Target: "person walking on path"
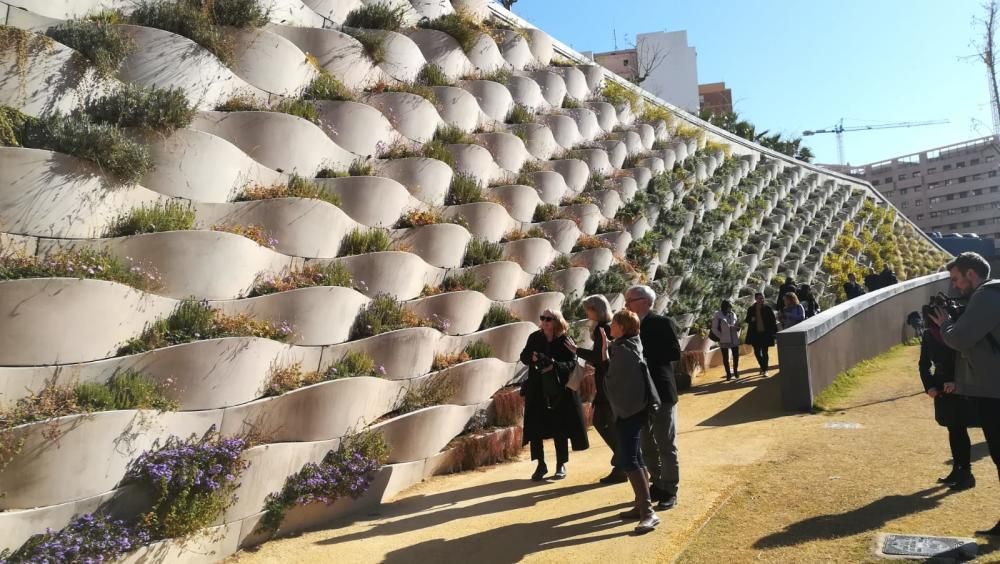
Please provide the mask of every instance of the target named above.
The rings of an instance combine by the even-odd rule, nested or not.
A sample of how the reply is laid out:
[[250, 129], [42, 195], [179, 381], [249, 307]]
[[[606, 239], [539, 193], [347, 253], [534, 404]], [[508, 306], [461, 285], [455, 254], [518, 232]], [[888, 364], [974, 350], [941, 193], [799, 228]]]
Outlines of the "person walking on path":
[[610, 331], [614, 341], [609, 344], [607, 336], [601, 328], [597, 347], [601, 350], [602, 363], [606, 365], [607, 396], [615, 418], [619, 448], [617, 465], [627, 476], [633, 491], [635, 503], [633, 509], [618, 514], [623, 520], [639, 519], [635, 532], [640, 534], [652, 531], [661, 522], [653, 508], [648, 474], [646, 470], [640, 445], [641, 430], [647, 423], [649, 410], [656, 410], [660, 401], [646, 364], [640, 337], [640, 320], [636, 314], [625, 309], [614, 314]]
[[805, 314], [805, 318], [810, 318], [820, 313], [821, 309], [812, 292], [810, 285], [806, 284], [802, 284], [796, 292], [800, 304], [802, 304]]
[[868, 274], [864, 278], [864, 285], [868, 293], [869, 292], [873, 292], [881, 288], [881, 283], [880, 276], [871, 267]]
[[[712, 332], [717, 336], [726, 374], [726, 380], [728, 381], [734, 378], [739, 379], [739, 341], [740, 324], [730, 300], [722, 300], [720, 309], [715, 312], [712, 322]], [[730, 353], [732, 357], [732, 370], [730, 366]]]
[[618, 449], [617, 431], [615, 425], [615, 418], [610, 406], [605, 389], [605, 379], [608, 367], [602, 359], [601, 336], [610, 334], [611, 306], [603, 295], [594, 295], [583, 299], [583, 308], [588, 319], [593, 326], [592, 337], [593, 349], [578, 347], [570, 340], [565, 341], [567, 348], [594, 367], [596, 394], [593, 401], [593, 425], [612, 452], [611, 464], [612, 468], [609, 474], [598, 481], [604, 484], [624, 483], [628, 479], [615, 460]]
[[763, 293], [757, 292], [754, 297], [755, 303], [748, 308], [745, 319], [748, 328], [746, 342], [753, 347], [755, 357], [760, 368], [760, 375], [766, 378], [769, 365], [769, 348], [775, 345], [775, 336], [778, 331], [776, 318], [774, 312], [766, 302]]
[[642, 431], [642, 449], [647, 455], [647, 465], [652, 479], [651, 494], [657, 503], [656, 510], [666, 510], [676, 506], [679, 480], [679, 465], [676, 441], [677, 409], [678, 393], [671, 362], [680, 360], [680, 345], [671, 320], [650, 310], [656, 299], [655, 292], [648, 286], [641, 285], [629, 288], [625, 294], [625, 307], [640, 318], [640, 337], [644, 356], [661, 403], [658, 409], [650, 409], [648, 420]]
[[799, 302], [797, 295], [793, 292], [784, 295], [784, 306], [779, 315], [781, 319], [782, 327], [786, 329], [792, 327], [805, 319], [805, 311], [803, 307]]
[[858, 297], [864, 294], [864, 289], [857, 281], [856, 275], [853, 273], [848, 274], [848, 282], [844, 283], [844, 289], [847, 301]]
[[968, 426], [974, 426], [974, 410], [967, 399], [954, 393], [955, 387], [956, 352], [944, 343], [940, 329], [930, 317], [931, 306], [925, 305], [923, 311], [925, 329], [922, 334], [918, 369], [926, 394], [934, 400], [935, 419], [938, 424], [947, 428], [953, 467], [951, 473], [937, 482], [949, 485], [951, 490], [959, 491], [975, 487], [976, 482], [971, 470], [971, 442], [968, 431]]
[[797, 290], [797, 287], [792, 276], [787, 276], [783, 284], [780, 286], [776, 303], [776, 309], [780, 311], [784, 308], [784, 297], [789, 293], [795, 294]]
[[[971, 252], [963, 252], [946, 265], [952, 285], [969, 301], [964, 312], [955, 320], [946, 309], [937, 306], [929, 317], [940, 327], [943, 342], [960, 353], [955, 372], [956, 392], [970, 398], [975, 406], [992, 459], [1000, 474], [1000, 280], [990, 280], [990, 265], [981, 255]], [[975, 533], [981, 535], [1000, 536], [1000, 521], [993, 526]]]
[[531, 459], [539, 461], [531, 480], [541, 481], [548, 471], [544, 456], [543, 439], [550, 438], [554, 439], [556, 454], [556, 471], [551, 478], [560, 480], [566, 476], [566, 464], [569, 459], [569, 443], [577, 451], [586, 449], [589, 445], [579, 393], [565, 386], [576, 366], [576, 355], [566, 347], [568, 324], [560, 312], [546, 309], [540, 316], [541, 329], [530, 334], [519, 360], [528, 367], [528, 376], [521, 389], [525, 402], [523, 444], [530, 444]]

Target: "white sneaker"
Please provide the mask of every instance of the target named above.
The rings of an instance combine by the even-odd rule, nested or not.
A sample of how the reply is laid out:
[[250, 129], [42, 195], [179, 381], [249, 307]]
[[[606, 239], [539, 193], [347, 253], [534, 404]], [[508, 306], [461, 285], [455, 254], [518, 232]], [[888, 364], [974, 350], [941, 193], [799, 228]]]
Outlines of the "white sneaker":
[[768, 374], [766, 370], [762, 370], [760, 374], [762, 375], [760, 376], [765, 378], [769, 375]]

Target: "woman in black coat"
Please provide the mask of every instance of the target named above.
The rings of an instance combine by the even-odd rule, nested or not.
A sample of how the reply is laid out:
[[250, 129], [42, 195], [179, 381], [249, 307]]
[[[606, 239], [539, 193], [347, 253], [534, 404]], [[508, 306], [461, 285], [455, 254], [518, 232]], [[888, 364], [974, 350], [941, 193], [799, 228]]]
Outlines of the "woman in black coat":
[[752, 346], [760, 369], [760, 376], [766, 377], [769, 364], [769, 348], [775, 345], [775, 336], [778, 331], [775, 313], [764, 300], [764, 294], [757, 292], [755, 296], [755, 303], [749, 307], [745, 318], [748, 328], [746, 339], [746, 343]]
[[525, 399], [523, 442], [531, 445], [531, 459], [539, 462], [531, 480], [540, 481], [548, 471], [544, 458], [543, 439], [552, 438], [555, 444], [557, 468], [552, 479], [562, 479], [567, 475], [565, 466], [569, 458], [568, 445], [572, 443], [573, 450], [585, 450], [589, 445], [579, 393], [565, 386], [576, 366], [576, 355], [566, 346], [568, 325], [559, 311], [546, 310], [540, 315], [541, 329], [530, 335], [520, 357], [521, 362], [529, 368], [527, 380], [522, 385], [521, 392]]
[[593, 425], [612, 452], [611, 469], [608, 475], [600, 479], [600, 483], [610, 484], [627, 482], [627, 477], [617, 466], [616, 460], [617, 446], [617, 433], [615, 421], [606, 393], [605, 380], [608, 368], [607, 363], [603, 361], [601, 347], [602, 335], [610, 335], [611, 307], [604, 295], [593, 295], [584, 299], [583, 305], [586, 316], [593, 326], [591, 341], [593, 345], [593, 349], [579, 348], [571, 341], [567, 341], [567, 347], [594, 368], [596, 394], [593, 400]]
[[939, 479], [940, 483], [949, 484], [952, 490], [959, 491], [975, 487], [975, 479], [971, 472], [971, 443], [968, 431], [968, 426], [977, 426], [975, 413], [970, 402], [963, 397], [954, 393], [955, 387], [954, 375], [957, 357], [957, 353], [943, 342], [939, 328], [929, 316], [930, 306], [924, 306], [923, 316], [926, 329], [922, 335], [919, 368], [920, 376], [926, 393], [934, 399], [935, 419], [938, 424], [947, 428], [949, 435], [949, 442], [953, 463], [952, 472], [946, 477]]

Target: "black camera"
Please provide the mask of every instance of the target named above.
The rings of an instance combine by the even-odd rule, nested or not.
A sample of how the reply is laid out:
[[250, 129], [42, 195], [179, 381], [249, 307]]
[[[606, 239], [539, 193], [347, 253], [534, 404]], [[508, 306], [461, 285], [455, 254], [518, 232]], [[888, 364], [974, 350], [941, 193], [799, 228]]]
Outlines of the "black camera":
[[537, 357], [532, 364], [536, 370], [541, 371], [553, 365], [554, 363], [553, 359], [547, 355], [540, 353], [536, 353]]
[[932, 296], [930, 300], [929, 309], [938, 308], [944, 309], [953, 320], [959, 319], [966, 309], [966, 304], [955, 298], [951, 298], [940, 292], [936, 295]]

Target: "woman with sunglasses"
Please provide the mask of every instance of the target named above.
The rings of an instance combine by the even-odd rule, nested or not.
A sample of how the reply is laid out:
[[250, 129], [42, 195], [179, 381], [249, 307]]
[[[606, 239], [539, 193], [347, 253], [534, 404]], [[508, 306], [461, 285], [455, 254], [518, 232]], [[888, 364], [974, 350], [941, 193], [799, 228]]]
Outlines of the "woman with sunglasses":
[[528, 376], [521, 389], [525, 402], [523, 442], [530, 445], [531, 459], [539, 461], [531, 480], [541, 481], [548, 472], [544, 456], [543, 439], [552, 438], [555, 444], [557, 466], [553, 479], [565, 478], [570, 442], [574, 450], [585, 450], [589, 445], [580, 398], [577, 392], [566, 386], [576, 365], [576, 355], [566, 347], [568, 324], [559, 311], [545, 310], [540, 317], [541, 329], [531, 334], [520, 356], [520, 361], [528, 367]]

